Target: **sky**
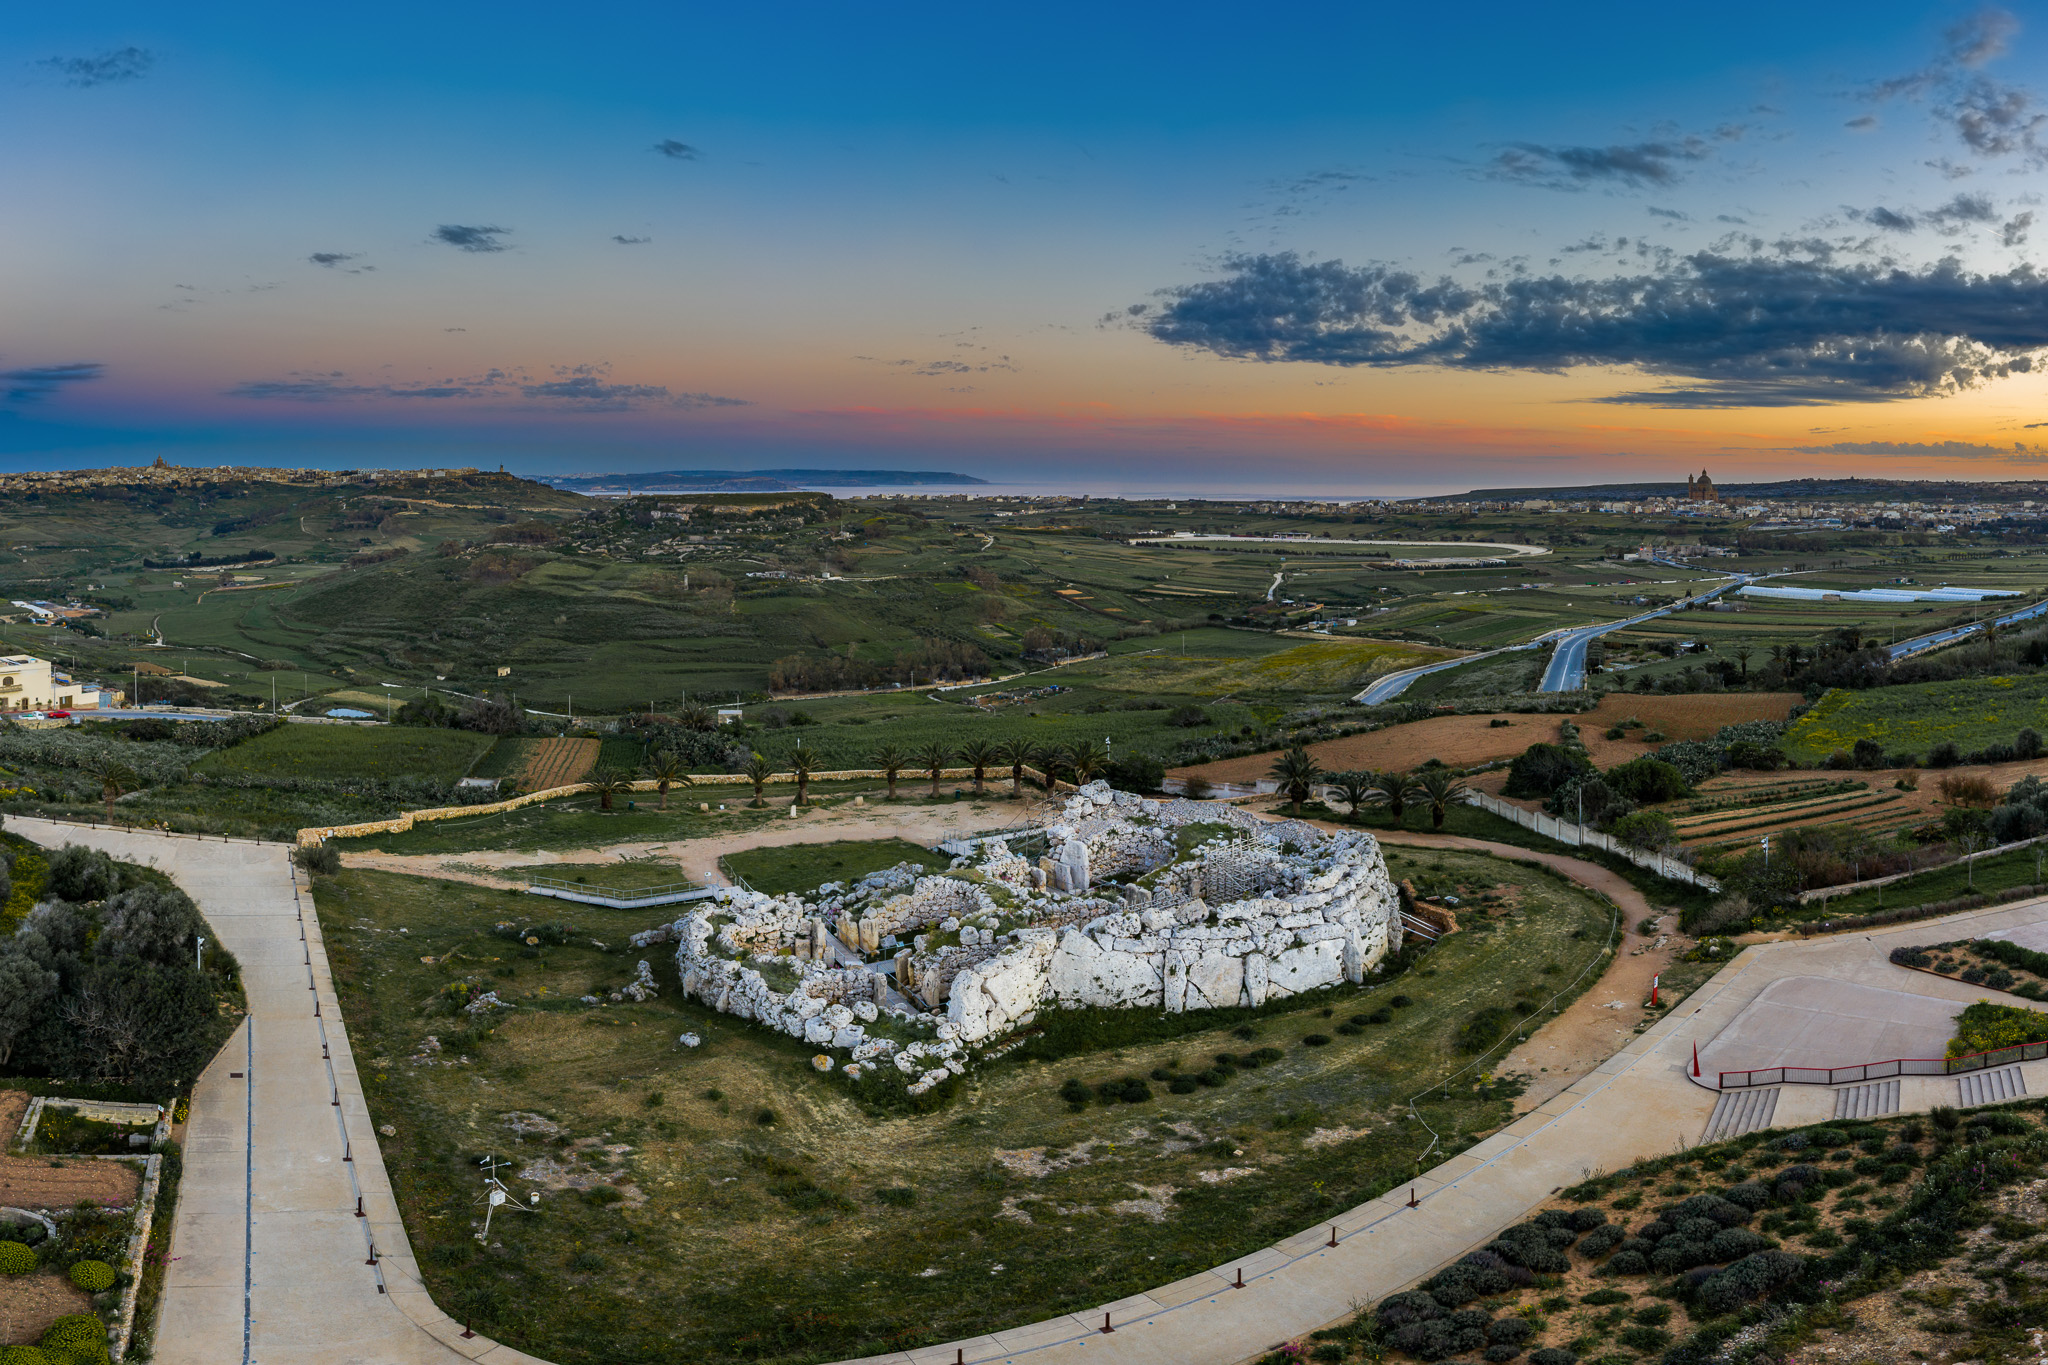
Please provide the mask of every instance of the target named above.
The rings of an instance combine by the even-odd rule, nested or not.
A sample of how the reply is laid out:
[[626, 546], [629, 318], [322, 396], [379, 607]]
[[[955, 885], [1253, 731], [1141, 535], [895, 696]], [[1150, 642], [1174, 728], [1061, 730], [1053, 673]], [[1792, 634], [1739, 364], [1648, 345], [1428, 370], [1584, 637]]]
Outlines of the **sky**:
[[2048, 9], [1839, 3], [1537, 6], [1042, 4], [1021, 10], [911, 4], [350, 5], [345, 11], [207, 2], [12, 8], [0, 16], [0, 351], [0, 468], [34, 469], [147, 463], [498, 467], [528, 474], [782, 466], [935, 469], [1080, 491], [1252, 490], [1366, 496], [1684, 476], [2048, 479], [2048, 205]]

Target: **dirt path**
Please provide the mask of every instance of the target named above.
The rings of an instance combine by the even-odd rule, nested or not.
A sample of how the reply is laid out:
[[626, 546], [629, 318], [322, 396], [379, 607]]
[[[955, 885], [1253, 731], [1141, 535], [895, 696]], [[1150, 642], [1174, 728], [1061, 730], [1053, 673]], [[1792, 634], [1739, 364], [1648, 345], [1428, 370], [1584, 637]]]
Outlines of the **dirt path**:
[[1532, 1110], [1608, 1060], [1635, 1036], [1635, 1026], [1651, 1014], [1645, 1007], [1652, 979], [1672, 962], [1679, 948], [1675, 913], [1663, 912], [1662, 931], [1645, 937], [1636, 928], [1647, 917], [1661, 913], [1645, 896], [1617, 872], [1586, 860], [1477, 839], [1418, 831], [1373, 831], [1382, 843], [1491, 853], [1499, 857], [1549, 867], [1578, 884], [1606, 895], [1620, 907], [1622, 918], [1618, 948], [1605, 973], [1562, 1014], [1552, 1019], [1494, 1066], [1495, 1073], [1522, 1072], [1532, 1079], [1515, 1106], [1518, 1114]]
[[625, 843], [596, 848], [539, 851], [497, 850], [443, 854], [407, 855], [352, 851], [341, 854], [345, 865], [500, 887], [519, 878], [518, 870], [553, 863], [589, 863], [655, 858], [676, 862], [690, 879], [702, 885], [723, 885], [726, 881], [717, 864], [723, 855], [750, 849], [857, 840], [900, 838], [927, 848], [954, 836], [1037, 819], [1038, 804], [991, 800], [934, 806], [843, 806], [813, 810], [785, 824], [762, 826], [689, 840]]

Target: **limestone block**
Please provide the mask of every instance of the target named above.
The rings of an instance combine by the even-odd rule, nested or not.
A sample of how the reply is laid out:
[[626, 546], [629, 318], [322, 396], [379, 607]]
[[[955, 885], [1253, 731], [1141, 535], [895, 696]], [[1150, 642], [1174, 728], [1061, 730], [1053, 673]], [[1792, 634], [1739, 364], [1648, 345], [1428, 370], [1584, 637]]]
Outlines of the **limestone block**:
[[1269, 999], [1292, 995], [1334, 984], [1343, 977], [1343, 953], [1341, 940], [1323, 940], [1277, 954], [1267, 967], [1267, 995]]
[[814, 1016], [805, 1020], [803, 1026], [803, 1036], [806, 1041], [818, 1045], [828, 1045], [831, 1041], [835, 1030], [822, 1017]]
[[1366, 949], [1357, 931], [1354, 927], [1346, 933], [1343, 948], [1343, 968], [1345, 981], [1355, 985], [1361, 983], [1368, 967]]
[[1264, 1004], [1268, 996], [1268, 960], [1264, 953], [1254, 952], [1244, 956], [1244, 1003], [1255, 1008]]
[[835, 1029], [844, 1027], [851, 1023], [854, 1017], [852, 1010], [843, 1004], [834, 1003], [827, 1006], [822, 1012], [823, 1019]]
[[833, 1031], [831, 1039], [832, 1046], [844, 1049], [853, 1049], [865, 1041], [865, 1029], [858, 1024], [850, 1024]]
[[1209, 950], [1194, 959], [1188, 969], [1185, 1008], [1192, 1009], [1234, 1007], [1241, 1003], [1244, 991], [1245, 967], [1243, 957]]
[[1182, 1012], [1187, 1008], [1188, 994], [1188, 954], [1180, 949], [1168, 949], [1163, 956], [1163, 1006], [1169, 1012]]
[[1309, 943], [1326, 940], [1343, 940], [1353, 935], [1344, 926], [1317, 922], [1297, 931], [1296, 938], [1303, 943]]
[[854, 1017], [865, 1023], [875, 1022], [879, 1015], [879, 1007], [871, 1000], [859, 1000], [852, 1007]]

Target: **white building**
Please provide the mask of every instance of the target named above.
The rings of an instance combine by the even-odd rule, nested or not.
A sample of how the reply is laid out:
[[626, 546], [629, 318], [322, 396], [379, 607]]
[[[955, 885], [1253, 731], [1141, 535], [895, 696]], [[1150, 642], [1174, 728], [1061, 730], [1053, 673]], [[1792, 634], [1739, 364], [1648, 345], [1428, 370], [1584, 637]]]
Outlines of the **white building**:
[[76, 682], [69, 675], [55, 669], [49, 661], [22, 654], [18, 656], [0, 656], [0, 711], [39, 711], [53, 709], [96, 709], [112, 703], [112, 696], [98, 684]]

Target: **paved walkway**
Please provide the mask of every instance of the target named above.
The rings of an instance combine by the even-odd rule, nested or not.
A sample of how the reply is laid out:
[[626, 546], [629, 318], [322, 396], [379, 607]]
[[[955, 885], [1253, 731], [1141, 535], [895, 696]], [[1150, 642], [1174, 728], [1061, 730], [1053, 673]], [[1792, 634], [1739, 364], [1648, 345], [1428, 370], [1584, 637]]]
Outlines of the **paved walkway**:
[[8, 828], [45, 846], [81, 843], [166, 872], [194, 897], [222, 942], [241, 962], [251, 1015], [196, 1083], [186, 1135], [184, 1174], [154, 1359], [164, 1365], [456, 1365], [476, 1358], [494, 1365], [545, 1365], [480, 1335], [470, 1339], [427, 1299], [398, 1214], [341, 1022], [311, 897], [290, 865], [283, 845], [113, 830], [16, 817]]
[[[168, 1365], [219, 1365], [239, 1359], [270, 1365], [410, 1365], [480, 1359], [499, 1365], [529, 1365], [533, 1358], [479, 1336], [468, 1341], [425, 1295], [395, 1210], [330, 986], [316, 916], [278, 846], [71, 827], [20, 818], [12, 827], [41, 843], [81, 842], [164, 868], [192, 893], [244, 967], [252, 1018], [200, 1080], [195, 1096], [158, 1359]], [[1807, 978], [1912, 997], [1915, 1010], [1966, 1004], [1986, 992], [1888, 964], [1892, 945], [2021, 930], [2048, 920], [2048, 901], [2036, 901], [1863, 934], [1754, 946], [1643, 1035], [1532, 1112], [1404, 1187], [1283, 1242], [1139, 1296], [979, 1338], [871, 1358], [868, 1365], [939, 1365], [954, 1361], [1070, 1365], [1234, 1365], [1429, 1275], [1572, 1182], [1701, 1141], [1720, 1096], [1689, 1077], [1694, 1047], [1711, 1060], [1717, 1039], [1776, 982]], [[1838, 1091], [1818, 1085], [1781, 1087], [1772, 1122], [1787, 1127], [1832, 1117]], [[1905, 1112], [1968, 1101], [1955, 1078], [1903, 1078], [1898, 1105]], [[2048, 1061], [2018, 1067], [2029, 1093], [2048, 1093]], [[358, 1192], [368, 1217], [352, 1216]]]

